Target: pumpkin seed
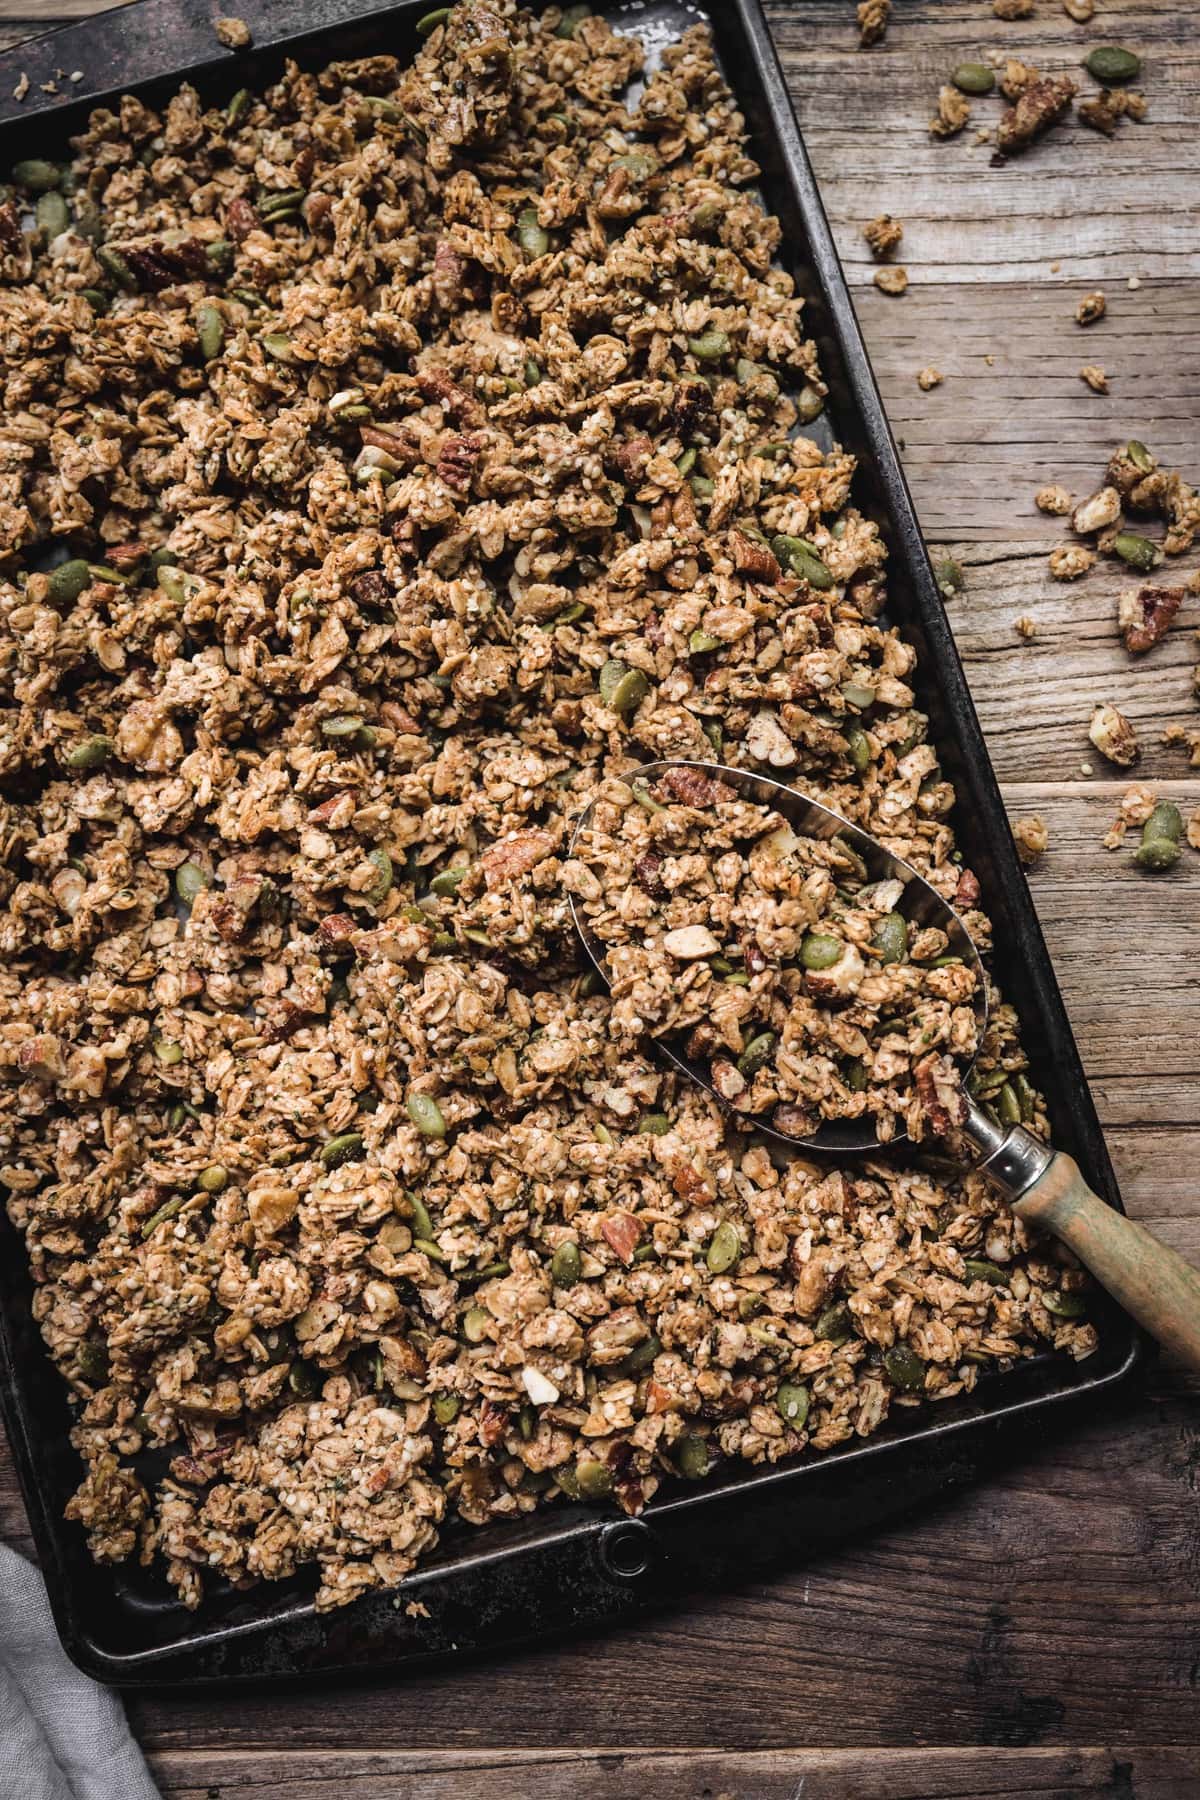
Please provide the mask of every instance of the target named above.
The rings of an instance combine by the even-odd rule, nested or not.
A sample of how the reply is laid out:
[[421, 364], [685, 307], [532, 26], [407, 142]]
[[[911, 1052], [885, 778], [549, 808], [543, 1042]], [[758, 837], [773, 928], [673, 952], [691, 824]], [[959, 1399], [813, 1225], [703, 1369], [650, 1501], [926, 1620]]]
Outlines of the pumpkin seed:
[[677, 1446], [675, 1456], [676, 1466], [679, 1472], [685, 1479], [698, 1480], [706, 1476], [710, 1467], [708, 1442], [704, 1437], [693, 1434], [681, 1438]]
[[419, 1132], [426, 1137], [440, 1139], [445, 1137], [447, 1129], [445, 1118], [436, 1100], [430, 1095], [420, 1092], [411, 1092], [406, 1101], [406, 1109], [411, 1120]]
[[1155, 465], [1155, 460], [1145, 444], [1138, 440], [1130, 440], [1124, 447], [1123, 455], [1145, 474], [1153, 472]]
[[365, 890], [364, 898], [371, 904], [379, 906], [393, 886], [394, 874], [392, 860], [386, 849], [378, 847], [368, 853], [367, 859], [378, 871], [377, 879]]
[[871, 760], [871, 748], [869, 739], [864, 731], [857, 726], [851, 728], [846, 734], [847, 752], [850, 761], [856, 772], [863, 773], [868, 768]]
[[232, 265], [234, 252], [233, 244], [230, 240], [221, 238], [209, 241], [205, 246], [205, 256], [213, 271], [219, 273], [227, 272]]
[[712, 497], [715, 491], [715, 482], [710, 478], [699, 475], [693, 475], [690, 479], [690, 487], [695, 498], [702, 499], [708, 499]]
[[1086, 1315], [1087, 1303], [1082, 1295], [1072, 1292], [1050, 1290], [1041, 1292], [1040, 1298], [1047, 1311], [1056, 1317], [1067, 1319], [1077, 1319]]
[[364, 722], [360, 716], [341, 714], [328, 717], [320, 722], [321, 735], [332, 740], [356, 737], [363, 728]]
[[794, 403], [798, 420], [803, 424], [812, 423], [825, 409], [825, 399], [812, 384], [805, 383], [800, 389], [794, 398]]
[[951, 82], [962, 92], [974, 95], [985, 95], [991, 93], [996, 84], [995, 70], [987, 63], [967, 61], [957, 65], [950, 75]]
[[215, 1195], [221, 1193], [228, 1184], [229, 1177], [227, 1169], [223, 1165], [213, 1164], [204, 1169], [197, 1177], [197, 1187], [204, 1192]]
[[574, 1467], [568, 1464], [554, 1471], [553, 1477], [555, 1484], [566, 1497], [573, 1501], [579, 1501], [581, 1497], [578, 1480]]
[[416, 30], [419, 36], [424, 37], [431, 35], [434, 30], [446, 22], [450, 15], [451, 7], [446, 6], [435, 9], [418, 19], [416, 23]]
[[842, 686], [840, 692], [846, 703], [860, 710], [867, 710], [876, 703], [876, 689], [863, 683], [849, 682]]
[[708, 1269], [714, 1274], [722, 1274], [734, 1267], [740, 1258], [741, 1246], [736, 1228], [728, 1221], [723, 1221], [715, 1230], [709, 1242], [705, 1258]]
[[865, 1092], [869, 1084], [869, 1071], [861, 1059], [854, 1059], [846, 1065], [843, 1078], [848, 1089], [852, 1092]]
[[574, 1285], [580, 1280], [582, 1272], [582, 1260], [579, 1248], [575, 1242], [568, 1240], [557, 1245], [550, 1262], [550, 1272], [553, 1283], [560, 1287], [569, 1287]]
[[1183, 823], [1180, 809], [1172, 801], [1157, 802], [1143, 829], [1143, 839], [1165, 839], [1177, 841], [1182, 837]]
[[60, 187], [64, 172], [62, 166], [37, 158], [20, 161], [13, 166], [12, 179], [20, 187], [31, 193], [40, 195]]
[[430, 884], [431, 891], [440, 897], [452, 898], [458, 887], [469, 871], [467, 865], [457, 865], [434, 876]]
[[176, 894], [180, 901], [189, 907], [193, 906], [200, 893], [211, 885], [211, 876], [197, 864], [189, 860], [180, 865], [175, 872], [174, 885]]
[[810, 1397], [808, 1388], [799, 1384], [785, 1383], [780, 1385], [775, 1398], [776, 1408], [785, 1423], [797, 1431], [803, 1429], [807, 1419], [810, 1407]]
[[680, 477], [685, 477], [689, 474], [697, 459], [696, 449], [689, 446], [676, 461], [676, 467]]
[[138, 288], [138, 281], [131, 268], [119, 251], [108, 245], [100, 245], [96, 251], [96, 257], [101, 266], [114, 282], [126, 292], [136, 292]]
[[258, 204], [259, 213], [264, 222], [269, 222], [282, 213], [296, 209], [307, 196], [307, 190], [300, 188], [271, 191], [260, 197]]
[[107, 762], [116, 745], [112, 738], [102, 734], [93, 734], [82, 738], [61, 757], [64, 768], [77, 772], [90, 772], [101, 767]]
[[479, 1344], [485, 1340], [491, 1321], [491, 1316], [486, 1309], [473, 1305], [465, 1314], [462, 1321], [462, 1333], [468, 1343]]
[[1168, 839], [1144, 839], [1135, 854], [1133, 860], [1136, 866], [1150, 872], [1164, 872], [1172, 867], [1179, 860], [1180, 848], [1178, 843]]
[[223, 317], [215, 305], [206, 304], [197, 309], [196, 322], [201, 352], [206, 362], [212, 361], [220, 354], [225, 342], [225, 327]]
[[358, 1157], [363, 1148], [364, 1142], [362, 1134], [357, 1132], [347, 1132], [336, 1136], [326, 1141], [319, 1153], [319, 1161], [328, 1170], [333, 1170]]
[[964, 1259], [964, 1269], [972, 1281], [980, 1280], [997, 1287], [1009, 1287], [1010, 1278], [1007, 1272], [996, 1264], [986, 1259]]
[[1037, 1105], [1037, 1096], [1036, 1091], [1024, 1073], [1018, 1072], [1012, 1078], [1012, 1085], [1018, 1099], [1022, 1123], [1029, 1123], [1035, 1116]]
[[227, 123], [230, 127], [235, 127], [240, 124], [250, 110], [254, 98], [248, 88], [242, 88], [233, 95], [228, 103], [225, 114]]
[[672, 1129], [672, 1123], [667, 1115], [658, 1113], [644, 1115], [638, 1126], [638, 1135], [664, 1136]]
[[922, 1361], [907, 1344], [899, 1343], [885, 1351], [883, 1358], [884, 1367], [892, 1383], [903, 1391], [914, 1392], [922, 1391], [925, 1383], [925, 1367]]
[[908, 950], [908, 922], [899, 912], [891, 912], [878, 922], [871, 941], [881, 954], [881, 962], [886, 965], [900, 963], [906, 959]]
[[1161, 554], [1157, 545], [1151, 540], [1137, 533], [1124, 531], [1117, 534], [1113, 541], [1113, 550], [1129, 565], [1143, 572], [1149, 571], [1157, 565]]
[[620, 155], [612, 160], [610, 167], [627, 170], [637, 181], [643, 181], [656, 173], [659, 165], [656, 157], [648, 150], [640, 150]]
[[807, 971], [820, 971], [833, 967], [842, 957], [845, 947], [841, 939], [826, 934], [808, 933], [802, 942], [800, 956], [801, 963]]
[[441, 1425], [445, 1426], [453, 1422], [460, 1410], [461, 1403], [459, 1397], [453, 1394], [443, 1393], [435, 1396], [433, 1402], [433, 1411], [436, 1421]]
[[703, 361], [718, 361], [729, 353], [731, 344], [728, 334], [721, 329], [711, 328], [699, 335], [688, 339], [688, 347], [695, 359]]
[[587, 18], [591, 16], [592, 8], [587, 4], [574, 4], [565, 8], [554, 36], [559, 39], [573, 39], [580, 25]]
[[48, 597], [54, 605], [74, 603], [91, 579], [89, 566], [84, 559], [72, 558], [60, 564], [49, 573], [47, 580]]
[[288, 362], [292, 361], [292, 346], [290, 336], [283, 332], [268, 332], [263, 335], [260, 341], [264, 349], [273, 360]]
[[167, 1202], [141, 1224], [140, 1235], [143, 1240], [147, 1239], [160, 1224], [177, 1215], [186, 1203], [188, 1195], [177, 1195]]
[[602, 1499], [612, 1492], [613, 1484], [613, 1474], [607, 1464], [593, 1458], [584, 1458], [577, 1463], [576, 1470], [580, 1494], [583, 1499], [591, 1501]]
[[601, 669], [599, 679], [599, 690], [602, 701], [612, 710], [622, 715], [634, 712], [649, 692], [649, 682], [641, 670], [632, 668], [617, 659], [609, 659]]
[[40, 195], [36, 203], [35, 216], [37, 225], [52, 240], [68, 230], [70, 226], [70, 212], [66, 199], [58, 191], [51, 191]]
[[108, 304], [108, 297], [99, 289], [88, 287], [80, 290], [82, 297], [86, 299], [96, 313], [103, 314], [107, 312]]
[[849, 1309], [844, 1301], [837, 1301], [828, 1306], [819, 1314], [814, 1326], [814, 1337], [821, 1341], [828, 1341], [838, 1344], [848, 1341], [854, 1335], [852, 1319]]
[[312, 1398], [320, 1392], [323, 1380], [323, 1373], [311, 1363], [304, 1361], [297, 1361], [292, 1367], [288, 1376], [288, 1388], [300, 1398]]
[[1015, 1125], [1021, 1123], [1021, 1113], [1020, 1102], [1010, 1083], [1005, 1081], [1000, 1088], [995, 1101], [997, 1113], [1002, 1124]]
[[76, 1357], [78, 1368], [85, 1379], [94, 1382], [103, 1382], [107, 1377], [109, 1370], [109, 1359], [107, 1343], [97, 1339], [81, 1341], [77, 1348]]
[[741, 1074], [749, 1079], [769, 1061], [776, 1045], [776, 1032], [766, 1031], [752, 1037], [743, 1050], [737, 1061], [736, 1067]]
[[1084, 65], [1092, 76], [1105, 85], [1130, 81], [1137, 77], [1141, 69], [1141, 59], [1137, 54], [1120, 46], [1102, 45], [1094, 48], [1084, 60]]
[[722, 648], [723, 640], [701, 629], [696, 629], [689, 635], [689, 652], [693, 654], [704, 654]]
[[536, 208], [530, 207], [522, 210], [517, 219], [517, 239], [522, 249], [531, 260], [546, 254], [550, 247], [549, 235], [539, 222]]

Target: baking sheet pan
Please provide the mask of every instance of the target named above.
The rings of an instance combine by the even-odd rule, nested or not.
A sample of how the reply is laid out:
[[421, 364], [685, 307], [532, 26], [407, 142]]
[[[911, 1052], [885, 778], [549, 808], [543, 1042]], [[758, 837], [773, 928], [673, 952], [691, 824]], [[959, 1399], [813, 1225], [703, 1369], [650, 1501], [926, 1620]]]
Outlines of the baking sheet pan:
[[[239, 1682], [424, 1665], [570, 1630], [599, 1627], [830, 1548], [979, 1475], [1012, 1445], [1055, 1432], [1131, 1376], [1143, 1352], [1135, 1327], [1113, 1306], [1100, 1312], [1101, 1350], [1081, 1365], [1050, 1354], [983, 1381], [972, 1397], [903, 1413], [880, 1436], [815, 1459], [764, 1470], [728, 1470], [700, 1487], [665, 1492], [636, 1520], [574, 1506], [480, 1529], [449, 1526], [435, 1554], [396, 1592], [373, 1593], [332, 1614], [315, 1615], [310, 1576], [241, 1592], [217, 1587], [189, 1614], [153, 1570], [93, 1564], [80, 1529], [61, 1518], [81, 1468], [68, 1440], [68, 1398], [31, 1318], [31, 1288], [19, 1235], [0, 1217], [0, 1397], [59, 1631], [75, 1662], [102, 1680], [124, 1686]], [[701, 20], [712, 25], [720, 59], [749, 124], [766, 204], [783, 222], [784, 257], [808, 303], [806, 326], [818, 343], [834, 435], [860, 459], [854, 498], [878, 520], [890, 547], [888, 612], [920, 652], [916, 687], [944, 768], [960, 795], [954, 825], [996, 928], [995, 970], [1007, 998], [1017, 1006], [1034, 1075], [1048, 1098], [1056, 1145], [1074, 1155], [1097, 1193], [1121, 1204], [1084, 1075], [802, 140], [758, 0], [627, 0], [604, 10], [659, 49]], [[313, 67], [338, 57], [383, 51], [409, 56], [427, 0], [382, 7], [326, 0], [248, 0], [237, 8], [254, 29], [254, 49], [232, 55], [217, 45], [206, 0], [144, 0], [0, 54], [0, 165], [62, 146], [93, 105], [131, 89], [153, 104], [186, 76], [212, 102], [276, 78], [284, 52]], [[24, 103], [11, 98], [23, 70], [31, 80]]]

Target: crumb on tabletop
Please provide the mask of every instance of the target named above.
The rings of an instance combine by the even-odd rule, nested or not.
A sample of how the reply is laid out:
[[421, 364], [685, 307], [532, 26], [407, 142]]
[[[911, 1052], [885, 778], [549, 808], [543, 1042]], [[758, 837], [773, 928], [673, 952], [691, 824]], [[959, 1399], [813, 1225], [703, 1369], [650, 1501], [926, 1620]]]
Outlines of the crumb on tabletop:
[[889, 214], [883, 212], [863, 227], [863, 235], [874, 258], [880, 261], [889, 258], [903, 237], [903, 224]]
[[933, 136], [944, 139], [959, 134], [971, 119], [971, 108], [966, 96], [952, 83], [944, 83], [939, 90], [936, 115], [930, 120], [929, 130]]
[[885, 35], [891, 10], [891, 0], [860, 0], [857, 9], [857, 18], [860, 48], [869, 47], [881, 41]]
[[996, 18], [1008, 22], [1021, 20], [1032, 16], [1034, 9], [1034, 0], [993, 0], [993, 12]]
[[1081, 298], [1075, 313], [1076, 322], [1083, 327], [1098, 322], [1106, 315], [1106, 298], [1102, 291], [1097, 290], [1088, 293]]
[[1108, 137], [1115, 135], [1122, 118], [1128, 117], [1140, 122], [1147, 116], [1148, 108], [1144, 94], [1122, 88], [1112, 89], [1105, 87], [1096, 95], [1080, 101], [1077, 108], [1078, 117], [1084, 125]]
[[220, 44], [231, 49], [240, 49], [248, 47], [252, 41], [252, 35], [249, 27], [245, 21], [239, 17], [219, 17], [215, 22], [215, 31]]
[[873, 276], [874, 285], [885, 294], [895, 297], [903, 295], [907, 290], [909, 283], [907, 271], [903, 266], [895, 265], [878, 269]]
[[1021, 861], [1025, 866], [1030, 866], [1044, 854], [1049, 844], [1049, 832], [1047, 824], [1040, 815], [1034, 815], [1029, 818], [1011, 821], [1011, 827]]
[[1075, 506], [1071, 514], [1071, 529], [1081, 535], [1093, 535], [1119, 523], [1121, 519], [1121, 495], [1114, 486], [1107, 485]]
[[927, 366], [918, 372], [916, 379], [918, 386], [924, 391], [928, 391], [942, 384], [945, 378], [941, 371], [932, 366]]
[[1139, 745], [1132, 722], [1114, 705], [1106, 702], [1097, 705], [1093, 712], [1088, 731], [1089, 740], [1107, 761], [1122, 767], [1131, 766], [1139, 757]]
[[1010, 101], [1016, 101], [1028, 88], [1041, 79], [1041, 73], [1037, 66], [1017, 58], [1006, 58], [999, 84], [1001, 93]]
[[27, 72], [22, 71], [13, 91], [13, 98], [20, 103], [25, 99], [30, 89], [31, 83]]
[[1040, 511], [1054, 516], [1064, 516], [1072, 510], [1073, 500], [1069, 491], [1060, 485], [1047, 485], [1035, 493], [1035, 504]]
[[1014, 620], [1013, 627], [1019, 637], [1028, 642], [1033, 641], [1037, 634], [1037, 625], [1035, 619], [1030, 614], [1023, 614]]
[[1184, 599], [1184, 586], [1164, 587], [1148, 585], [1140, 588], [1122, 590], [1118, 597], [1117, 619], [1125, 650], [1134, 655], [1144, 654], [1161, 641], [1169, 629]]
[[1083, 576], [1094, 566], [1096, 559], [1094, 552], [1080, 545], [1064, 544], [1051, 551], [1048, 559], [1050, 572], [1054, 579], [1065, 582], [1078, 579]]
[[1020, 153], [1064, 116], [1079, 89], [1072, 78], [1063, 76], [1055, 78], [1039, 78], [1023, 88], [1014, 102], [1002, 116], [997, 131], [997, 153], [1002, 158]]
[[1109, 383], [1105, 369], [1099, 365], [1083, 365], [1079, 372], [1080, 379], [1094, 392], [1098, 394], [1106, 394], [1109, 390]]
[[1186, 826], [1186, 840], [1193, 849], [1200, 850], [1200, 807], [1196, 807], [1189, 816]]
[[1063, 10], [1072, 21], [1079, 24], [1088, 23], [1094, 17], [1096, 0], [1062, 0]]
[[1162, 734], [1162, 741], [1165, 747], [1185, 747], [1189, 753], [1189, 764], [1193, 767], [1200, 767], [1200, 729], [1190, 730], [1176, 723], [1167, 727]]

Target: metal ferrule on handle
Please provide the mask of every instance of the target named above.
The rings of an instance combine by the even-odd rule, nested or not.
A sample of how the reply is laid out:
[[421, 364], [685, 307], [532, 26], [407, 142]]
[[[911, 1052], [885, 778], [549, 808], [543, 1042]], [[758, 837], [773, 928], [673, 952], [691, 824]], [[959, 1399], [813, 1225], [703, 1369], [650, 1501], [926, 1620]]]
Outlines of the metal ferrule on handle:
[[998, 1187], [1010, 1203], [1018, 1199], [1039, 1180], [1048, 1168], [1054, 1153], [1052, 1149], [1019, 1125], [1007, 1127], [997, 1124], [975, 1101], [968, 1098], [968, 1113], [961, 1129], [982, 1155], [977, 1167]]

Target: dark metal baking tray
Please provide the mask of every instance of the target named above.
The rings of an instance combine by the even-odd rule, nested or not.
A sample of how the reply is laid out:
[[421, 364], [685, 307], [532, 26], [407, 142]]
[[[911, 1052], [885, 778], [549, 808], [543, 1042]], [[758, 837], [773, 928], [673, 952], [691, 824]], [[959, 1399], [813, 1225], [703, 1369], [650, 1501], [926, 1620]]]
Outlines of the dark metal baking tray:
[[[1101, 1315], [1101, 1349], [1083, 1364], [1048, 1355], [983, 1383], [973, 1398], [899, 1413], [883, 1435], [829, 1455], [764, 1471], [730, 1470], [700, 1487], [664, 1492], [638, 1521], [575, 1506], [477, 1530], [451, 1526], [433, 1557], [395, 1593], [371, 1594], [330, 1615], [312, 1611], [312, 1578], [240, 1592], [217, 1589], [189, 1614], [152, 1570], [92, 1563], [79, 1528], [62, 1521], [63, 1505], [79, 1480], [65, 1392], [31, 1319], [31, 1286], [18, 1236], [6, 1217], [0, 1223], [0, 1384], [8, 1430], [60, 1634], [73, 1660], [102, 1680], [126, 1686], [235, 1682], [421, 1665], [609, 1623], [828, 1548], [977, 1476], [1012, 1444], [1064, 1429], [1073, 1415], [1129, 1377], [1142, 1355], [1139, 1334], [1114, 1307]], [[919, 651], [918, 692], [945, 768], [960, 794], [955, 826], [996, 927], [996, 974], [1017, 1008], [1035, 1074], [1049, 1098], [1055, 1142], [1076, 1157], [1092, 1187], [1117, 1207], [1120, 1198], [1066, 1016], [795, 117], [758, 0], [712, 0], [708, 8], [673, 0], [626, 0], [608, 13], [660, 47], [701, 19], [712, 24], [720, 57], [748, 120], [767, 206], [782, 219], [784, 255], [808, 301], [807, 326], [818, 341], [834, 433], [861, 461], [855, 498], [878, 519], [890, 547], [890, 613]], [[384, 8], [317, 0], [244, 0], [237, 9], [254, 28], [255, 48], [234, 58], [215, 43], [208, 0], [144, 0], [0, 55], [0, 164], [61, 147], [92, 105], [132, 88], [153, 103], [186, 75], [212, 100], [276, 77], [284, 50], [308, 66], [373, 50], [410, 54], [424, 0]], [[84, 71], [67, 104], [39, 88], [56, 71]], [[9, 98], [22, 69], [32, 82], [24, 104]]]

